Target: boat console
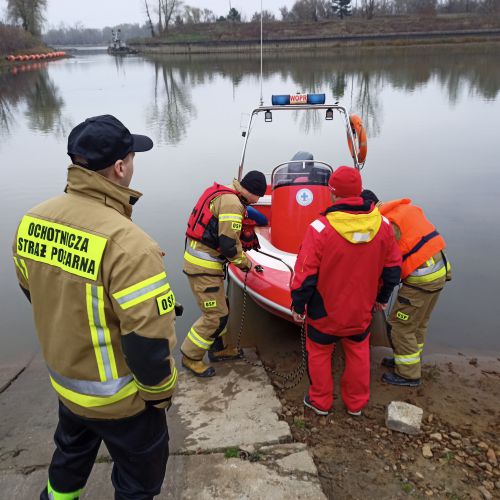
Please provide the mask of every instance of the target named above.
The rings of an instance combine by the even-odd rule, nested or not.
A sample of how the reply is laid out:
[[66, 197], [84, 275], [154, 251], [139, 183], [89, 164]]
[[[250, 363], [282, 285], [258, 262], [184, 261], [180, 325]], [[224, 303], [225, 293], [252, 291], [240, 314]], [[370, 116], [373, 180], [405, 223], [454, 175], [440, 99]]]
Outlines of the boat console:
[[272, 208], [271, 229], [271, 241], [274, 246], [289, 253], [297, 253], [307, 227], [323, 211], [331, 204], [330, 192], [328, 186], [328, 180], [333, 170], [330, 165], [310, 159], [292, 160], [275, 167], [271, 175], [271, 204]]

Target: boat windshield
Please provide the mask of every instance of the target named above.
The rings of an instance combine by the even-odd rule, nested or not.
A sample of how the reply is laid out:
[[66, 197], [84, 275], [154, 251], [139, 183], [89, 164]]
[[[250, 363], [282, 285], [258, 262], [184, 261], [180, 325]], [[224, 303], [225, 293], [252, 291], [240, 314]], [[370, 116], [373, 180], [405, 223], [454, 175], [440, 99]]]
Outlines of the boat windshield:
[[292, 160], [288, 162], [277, 166], [273, 171], [271, 180], [273, 189], [277, 187], [292, 185], [328, 185], [329, 178], [332, 172], [332, 168], [328, 165], [322, 162], [307, 160]]

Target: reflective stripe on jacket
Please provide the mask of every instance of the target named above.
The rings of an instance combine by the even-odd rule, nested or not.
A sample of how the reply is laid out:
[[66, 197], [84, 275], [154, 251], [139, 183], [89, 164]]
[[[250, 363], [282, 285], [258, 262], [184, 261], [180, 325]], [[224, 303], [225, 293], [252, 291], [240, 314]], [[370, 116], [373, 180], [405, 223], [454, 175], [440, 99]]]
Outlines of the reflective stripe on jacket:
[[405, 279], [446, 247], [445, 241], [435, 228], [428, 220], [425, 216], [421, 208], [412, 204], [410, 199], [401, 199], [383, 203], [380, 207], [380, 212], [399, 228], [401, 236], [398, 240], [398, 245], [401, 251], [403, 260], [401, 278]]
[[450, 280], [449, 275], [451, 270], [451, 266], [448, 259], [444, 258], [444, 250], [427, 260], [427, 261], [405, 278], [405, 283], [416, 285], [424, 285], [446, 277]]
[[222, 257], [213, 257], [209, 252], [197, 249], [202, 245], [200, 242], [187, 238], [186, 243], [186, 247], [184, 255], [185, 261], [193, 265], [205, 268], [211, 270], [222, 271], [226, 259]]
[[72, 165], [68, 172], [68, 184], [65, 194], [47, 201], [31, 209], [23, 218], [18, 228], [14, 244], [14, 262], [19, 283], [31, 298], [36, 328], [53, 387], [63, 402], [75, 413], [90, 418], [121, 418], [137, 414], [145, 408], [145, 401], [160, 401], [171, 396], [177, 379], [177, 372], [171, 353], [175, 346], [175, 297], [169, 285], [158, 244], [130, 220], [133, 204], [140, 197], [140, 193], [113, 183], [97, 173]]

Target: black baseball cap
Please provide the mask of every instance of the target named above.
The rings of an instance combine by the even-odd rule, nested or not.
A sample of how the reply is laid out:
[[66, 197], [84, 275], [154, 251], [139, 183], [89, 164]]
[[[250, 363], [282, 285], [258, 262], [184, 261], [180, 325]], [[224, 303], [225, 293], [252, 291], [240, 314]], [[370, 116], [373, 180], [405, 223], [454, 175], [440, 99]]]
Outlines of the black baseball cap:
[[101, 115], [89, 118], [75, 127], [69, 135], [67, 152], [70, 157], [77, 155], [85, 159], [87, 163], [84, 168], [95, 171], [103, 169], [113, 164], [118, 160], [123, 159], [131, 152], [144, 152], [152, 149], [154, 143], [148, 136], [132, 134], [118, 119], [111, 115]]

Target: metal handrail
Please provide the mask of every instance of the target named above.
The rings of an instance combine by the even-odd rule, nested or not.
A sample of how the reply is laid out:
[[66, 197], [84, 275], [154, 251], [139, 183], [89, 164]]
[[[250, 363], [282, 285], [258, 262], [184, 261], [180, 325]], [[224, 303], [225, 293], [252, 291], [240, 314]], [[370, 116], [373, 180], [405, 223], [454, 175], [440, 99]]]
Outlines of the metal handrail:
[[[354, 137], [346, 108], [337, 104], [326, 104], [314, 105], [303, 104], [299, 105], [281, 105], [261, 106], [253, 110], [249, 119], [245, 135], [245, 139], [241, 156], [238, 172], [238, 180], [241, 180], [243, 175], [243, 169], [248, 142], [252, 128], [254, 118], [260, 113], [264, 113], [267, 111], [283, 111], [306, 110], [324, 110], [331, 109], [340, 113], [343, 117], [351, 144], [355, 145]], [[361, 171], [362, 165], [359, 161], [357, 152], [355, 147], [353, 147], [352, 155], [356, 168]]]

